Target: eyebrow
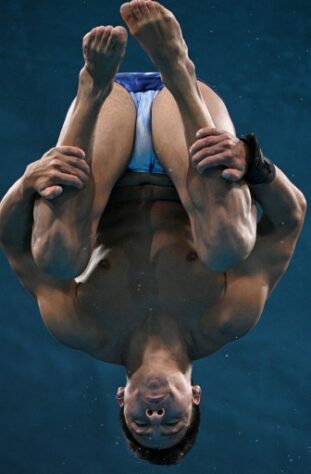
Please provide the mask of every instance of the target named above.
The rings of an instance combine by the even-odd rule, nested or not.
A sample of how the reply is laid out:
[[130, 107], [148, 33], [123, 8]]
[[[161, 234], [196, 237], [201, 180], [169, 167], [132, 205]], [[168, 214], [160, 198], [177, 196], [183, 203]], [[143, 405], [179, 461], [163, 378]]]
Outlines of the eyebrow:
[[[183, 426], [182, 428], [175, 432], [163, 433], [161, 433], [161, 437], [163, 437], [167, 438], [177, 436], [183, 430]], [[138, 432], [135, 430], [133, 430], [136, 436], [145, 437], [143, 438], [148, 438], [150, 437], [150, 433], [144, 433]]]

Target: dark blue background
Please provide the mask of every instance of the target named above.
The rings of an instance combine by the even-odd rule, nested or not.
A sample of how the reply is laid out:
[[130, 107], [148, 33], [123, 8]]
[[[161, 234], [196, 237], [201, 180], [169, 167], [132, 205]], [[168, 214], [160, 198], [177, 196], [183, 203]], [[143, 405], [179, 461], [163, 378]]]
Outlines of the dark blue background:
[[[114, 398], [115, 388], [123, 382], [123, 369], [93, 360], [86, 355], [64, 348], [52, 339], [43, 326], [35, 303], [20, 285], [1, 254], [1, 288], [0, 427], [0, 471], [4, 474], [108, 474], [169, 472], [182, 474], [192, 472], [231, 474], [306, 474], [311, 472], [310, 307], [310, 221], [305, 227], [290, 268], [270, 299], [260, 323], [247, 337], [194, 366], [195, 379], [203, 386], [202, 421], [198, 442], [182, 465], [168, 469], [148, 465], [128, 455], [117, 421], [118, 410]], [[310, 103], [311, 5], [309, 1], [295, 0], [230, 1], [168, 0], [166, 4], [180, 20], [192, 59], [196, 62], [198, 75], [212, 85], [226, 102], [239, 133], [256, 131], [266, 152], [309, 197], [310, 181]], [[0, 62], [1, 196], [22, 173], [28, 163], [37, 159], [55, 143], [67, 108], [75, 93], [78, 72], [81, 65], [81, 38], [90, 28], [99, 24], [118, 24], [120, 0], [112, 2], [93, 0], [18, 1], [0, 0]], [[131, 37], [122, 71], [153, 70], [151, 63]]]

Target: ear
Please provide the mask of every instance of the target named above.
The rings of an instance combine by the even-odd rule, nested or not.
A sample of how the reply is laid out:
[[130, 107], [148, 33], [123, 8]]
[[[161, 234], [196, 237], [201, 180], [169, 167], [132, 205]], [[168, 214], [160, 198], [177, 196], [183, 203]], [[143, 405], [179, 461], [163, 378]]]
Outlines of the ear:
[[124, 399], [125, 387], [119, 387], [117, 391], [116, 398], [118, 403], [120, 407], [123, 407], [124, 405]]
[[201, 400], [201, 387], [197, 385], [193, 385], [192, 387], [192, 391], [193, 399], [192, 397], [193, 402], [195, 405], [199, 405]]

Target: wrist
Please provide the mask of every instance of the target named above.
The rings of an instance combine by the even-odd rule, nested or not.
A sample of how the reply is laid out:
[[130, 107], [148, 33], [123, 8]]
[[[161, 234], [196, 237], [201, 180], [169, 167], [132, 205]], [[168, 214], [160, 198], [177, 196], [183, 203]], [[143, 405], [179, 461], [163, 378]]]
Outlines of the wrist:
[[275, 167], [271, 160], [265, 157], [263, 154], [256, 136], [252, 133], [247, 135], [246, 137], [240, 137], [240, 139], [244, 144], [246, 148], [245, 155], [247, 166], [247, 170], [244, 176], [244, 178], [248, 183], [252, 185], [268, 183], [272, 182], [275, 176]]
[[31, 165], [32, 164], [28, 165], [24, 173], [20, 179], [20, 186], [21, 194], [25, 197], [31, 197], [36, 194], [36, 190], [34, 186], [33, 180], [31, 178]]

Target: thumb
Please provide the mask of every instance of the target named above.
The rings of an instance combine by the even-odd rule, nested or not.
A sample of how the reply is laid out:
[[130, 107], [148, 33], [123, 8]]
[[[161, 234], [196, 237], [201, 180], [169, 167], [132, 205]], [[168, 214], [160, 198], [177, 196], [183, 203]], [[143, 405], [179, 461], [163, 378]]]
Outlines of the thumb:
[[240, 170], [235, 169], [231, 168], [227, 168], [221, 174], [224, 179], [231, 182], [236, 182], [242, 179], [242, 174]]
[[39, 194], [46, 199], [51, 200], [55, 199], [57, 197], [62, 194], [63, 190], [64, 189], [60, 186], [58, 185], [54, 185], [46, 188], [41, 191], [40, 192]]

